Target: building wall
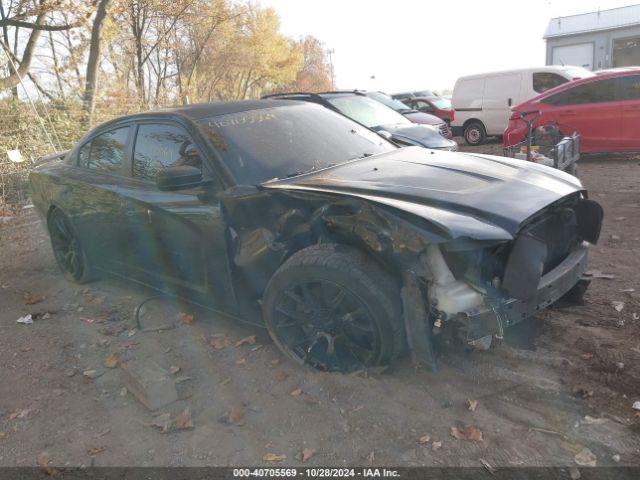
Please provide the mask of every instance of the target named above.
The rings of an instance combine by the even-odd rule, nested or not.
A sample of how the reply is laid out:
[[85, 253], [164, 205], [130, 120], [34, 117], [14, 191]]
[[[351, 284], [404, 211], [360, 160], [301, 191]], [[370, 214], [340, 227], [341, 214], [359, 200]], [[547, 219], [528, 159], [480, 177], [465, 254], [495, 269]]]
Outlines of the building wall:
[[612, 60], [613, 43], [615, 39], [640, 36], [640, 25], [637, 25], [613, 30], [600, 31], [557, 37], [552, 37], [547, 39], [546, 57], [546, 65], [550, 65], [552, 61], [552, 48], [558, 46], [565, 46], [591, 42], [594, 43], [594, 59], [593, 64], [595, 70], [603, 69], [612, 67]]

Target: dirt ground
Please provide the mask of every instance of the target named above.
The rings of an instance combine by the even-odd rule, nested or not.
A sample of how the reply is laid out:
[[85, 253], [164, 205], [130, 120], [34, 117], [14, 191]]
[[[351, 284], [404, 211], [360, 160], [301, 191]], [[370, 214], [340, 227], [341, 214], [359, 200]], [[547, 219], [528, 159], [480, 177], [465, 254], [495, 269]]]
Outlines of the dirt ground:
[[[442, 360], [439, 372], [415, 371], [406, 358], [387, 372], [349, 375], [319, 373], [302, 368], [282, 358], [266, 333], [208, 312], [158, 299], [148, 303], [141, 318], [145, 332], [135, 328], [132, 310], [152, 292], [109, 278], [82, 287], [69, 283], [60, 275], [53, 260], [47, 236], [32, 208], [20, 209], [0, 224], [0, 466], [53, 465], [173, 466], [301, 464], [304, 450], [307, 465], [483, 466], [573, 465], [591, 451], [598, 465], [640, 465], [640, 418], [631, 405], [640, 399], [640, 215], [640, 158], [600, 157], [580, 162], [579, 176], [606, 211], [601, 243], [592, 249], [590, 268], [613, 277], [594, 279], [584, 305], [543, 312], [524, 332], [536, 347], [502, 343], [485, 352], [451, 352]], [[152, 414], [123, 387], [121, 363], [131, 358], [152, 359], [174, 374], [180, 399]], [[163, 424], [188, 408], [194, 427], [164, 433], [154, 424]], [[482, 431], [482, 441], [454, 439], [451, 429], [470, 425]], [[26, 313], [36, 317], [34, 324], [20, 324], [15, 321]], [[499, 143], [474, 149], [489, 153], [500, 153]], [[283, 455], [281, 463], [266, 460], [268, 454]], [[468, 408], [468, 400], [478, 402], [474, 412]], [[181, 426], [190, 427], [183, 414]]]

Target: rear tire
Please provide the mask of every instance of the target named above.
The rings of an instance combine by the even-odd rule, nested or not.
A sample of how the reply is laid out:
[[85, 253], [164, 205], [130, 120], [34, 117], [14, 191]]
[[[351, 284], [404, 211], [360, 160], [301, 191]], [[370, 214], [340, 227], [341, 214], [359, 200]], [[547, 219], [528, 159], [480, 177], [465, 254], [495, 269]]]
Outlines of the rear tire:
[[78, 236], [66, 215], [60, 210], [56, 208], [49, 214], [47, 224], [55, 260], [65, 277], [75, 283], [82, 284], [86, 283], [94, 279], [94, 274], [92, 270], [85, 251]]
[[403, 351], [405, 342], [399, 283], [363, 253], [351, 247], [335, 244], [321, 244], [306, 248], [294, 254], [275, 273], [267, 285], [263, 299], [263, 313], [268, 330], [275, 343], [288, 357], [301, 364], [308, 364], [320, 370], [348, 372], [368, 367], [386, 365]]
[[486, 140], [486, 131], [483, 124], [478, 121], [474, 121], [465, 126], [463, 134], [467, 144], [473, 146], [477, 146], [483, 144]]

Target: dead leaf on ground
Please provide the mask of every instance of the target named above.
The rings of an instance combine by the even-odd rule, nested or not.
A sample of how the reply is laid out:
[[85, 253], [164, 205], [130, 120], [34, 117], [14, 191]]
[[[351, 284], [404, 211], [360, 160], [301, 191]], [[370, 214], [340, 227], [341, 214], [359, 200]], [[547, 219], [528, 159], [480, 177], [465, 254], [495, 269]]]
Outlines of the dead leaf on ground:
[[574, 460], [578, 465], [583, 466], [596, 467], [596, 457], [589, 449], [585, 447], [579, 452], [574, 456]]
[[10, 420], [17, 419], [22, 419], [27, 417], [31, 411], [32, 410], [28, 408], [26, 409], [19, 409], [12, 412], [9, 417]]
[[302, 389], [298, 388], [290, 392], [290, 395], [293, 396], [300, 396], [302, 393]]
[[174, 374], [178, 373], [181, 369], [181, 367], [173, 365], [171, 366], [170, 366], [169, 370], [171, 374]]
[[246, 358], [240, 358], [235, 362], [237, 366], [238, 365], [246, 365], [247, 361], [246, 362]]
[[283, 461], [286, 459], [286, 455], [282, 454], [266, 453], [263, 457], [264, 462], [265, 461], [272, 462], [278, 462]]
[[179, 318], [181, 322], [187, 325], [193, 325], [195, 322], [194, 315], [182, 312], [179, 314]]
[[26, 306], [27, 305], [33, 305], [41, 302], [45, 300], [46, 297], [44, 295], [34, 294], [29, 292], [25, 292], [24, 297]]
[[36, 461], [39, 466], [46, 467], [49, 463], [51, 461], [48, 452], [44, 451], [40, 453], [36, 456]]
[[455, 427], [451, 427], [450, 435], [459, 440], [476, 441], [483, 441], [483, 436], [481, 430], [476, 427], [472, 425], [468, 425], [461, 429]]
[[315, 453], [315, 450], [310, 448], [304, 448], [302, 451], [302, 462], [305, 462], [312, 458]]
[[191, 415], [189, 407], [188, 407], [176, 416], [172, 424], [172, 428], [177, 430], [192, 429], [194, 428], [194, 424]]
[[90, 369], [88, 370], [83, 371], [83, 376], [84, 376], [89, 379], [94, 379], [99, 377], [105, 373], [94, 369]]
[[282, 381], [286, 380], [289, 376], [288, 374], [283, 371], [279, 370], [275, 375], [275, 379], [278, 381]]
[[418, 443], [423, 445], [428, 443], [430, 440], [431, 436], [427, 434], [422, 436], [421, 436], [418, 441]]
[[223, 415], [220, 419], [221, 422], [227, 425], [244, 426], [245, 424], [245, 409], [240, 405], [233, 405], [230, 410]]
[[302, 396], [303, 401], [308, 404], [314, 405], [320, 403], [319, 399], [312, 395], [308, 393], [304, 392]]
[[212, 345], [214, 349], [218, 350], [226, 348], [230, 346], [231, 346], [231, 344], [230, 340], [225, 337], [219, 338], [221, 337], [215, 337], [210, 340], [211, 347]]
[[432, 446], [432, 450], [435, 451], [441, 448], [442, 446], [442, 442], [440, 441], [433, 441]]
[[87, 454], [90, 456], [94, 456], [103, 452], [107, 449], [105, 448], [107, 447], [101, 446], [97, 447], [92, 447], [88, 449], [87, 450]]
[[253, 335], [243, 338], [235, 343], [235, 347], [239, 347], [245, 344], [250, 345], [252, 345], [256, 343], [256, 335]]
[[114, 352], [108, 356], [104, 361], [103, 363], [106, 368], [116, 368], [118, 364], [119, 360], [119, 356], [117, 352]]
[[221, 387], [222, 386], [226, 385], [231, 382], [231, 378], [229, 377], [225, 379], [220, 382]]
[[477, 400], [469, 399], [467, 399], [467, 407], [469, 411], [474, 412], [475, 412], [476, 408], [477, 408], [478, 402]]
[[613, 300], [615, 301], [611, 301], [611, 304], [617, 312], [621, 312], [623, 310], [625, 306], [625, 302], [621, 301]]
[[166, 413], [156, 416], [150, 425], [160, 429], [161, 433], [166, 433], [169, 431], [171, 424], [171, 418], [169, 413]]
[[271, 360], [270, 363], [272, 365], [277, 365], [281, 363], [281, 358], [278, 357]]
[[376, 452], [372, 451], [367, 455], [366, 459], [371, 463], [373, 463], [375, 460], [375, 453]]

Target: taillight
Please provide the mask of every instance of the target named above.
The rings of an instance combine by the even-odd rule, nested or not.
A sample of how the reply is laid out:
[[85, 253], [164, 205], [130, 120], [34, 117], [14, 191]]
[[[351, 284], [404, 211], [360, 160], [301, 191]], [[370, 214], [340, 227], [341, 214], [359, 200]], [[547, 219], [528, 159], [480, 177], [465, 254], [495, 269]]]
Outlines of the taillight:
[[452, 108], [450, 111], [450, 121], [453, 122], [454, 120], [454, 112], [455, 112]]

